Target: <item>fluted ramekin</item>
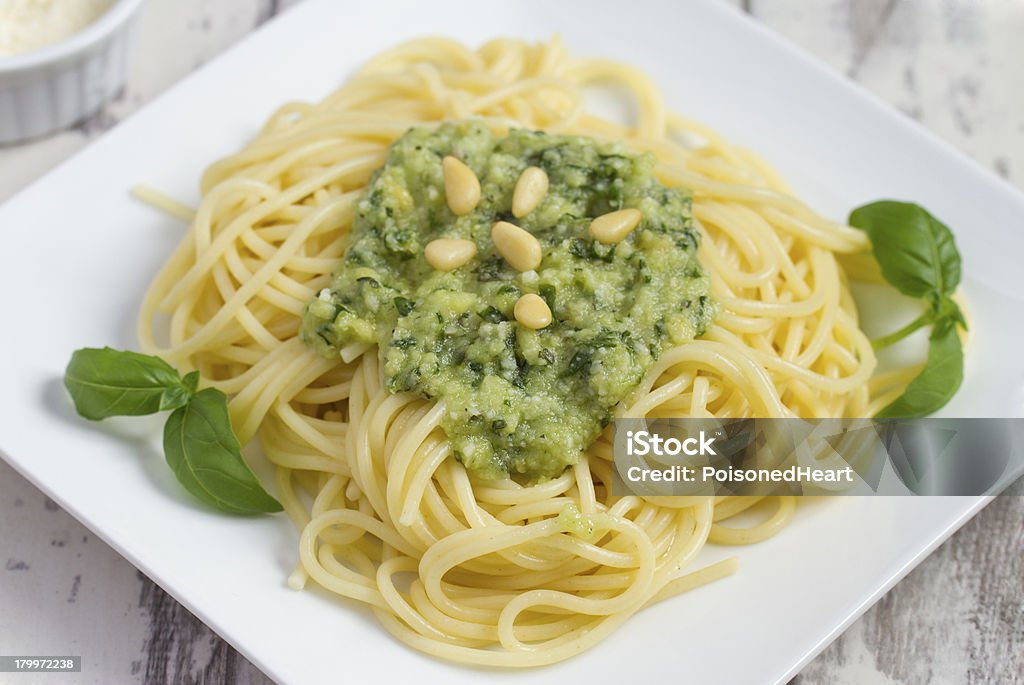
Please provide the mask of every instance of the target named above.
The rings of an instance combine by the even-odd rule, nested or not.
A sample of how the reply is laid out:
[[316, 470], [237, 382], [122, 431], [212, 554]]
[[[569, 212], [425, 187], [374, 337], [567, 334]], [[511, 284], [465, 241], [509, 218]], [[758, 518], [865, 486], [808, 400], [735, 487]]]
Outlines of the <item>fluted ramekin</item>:
[[31, 52], [0, 57], [0, 145], [16, 143], [44, 136], [69, 127], [95, 113], [124, 86], [128, 35], [131, 19], [142, 0], [117, 0], [109, 9], [86, 28], [53, 45]]

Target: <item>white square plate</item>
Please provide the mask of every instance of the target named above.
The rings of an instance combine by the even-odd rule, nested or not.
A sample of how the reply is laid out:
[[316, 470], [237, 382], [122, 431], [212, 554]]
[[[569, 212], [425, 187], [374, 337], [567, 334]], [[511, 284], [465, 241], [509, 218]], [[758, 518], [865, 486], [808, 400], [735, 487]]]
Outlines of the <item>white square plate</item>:
[[[181, 235], [181, 227], [128, 197], [128, 189], [141, 181], [193, 202], [203, 166], [243, 144], [277, 105], [289, 99], [319, 99], [371, 55], [415, 34], [444, 33], [474, 44], [499, 34], [541, 39], [561, 33], [572, 52], [625, 60], [648, 70], [667, 94], [669, 104], [765, 154], [818, 210], [841, 219], [852, 206], [880, 197], [913, 198], [953, 226], [965, 259], [966, 287], [975, 322], [966, 380], [947, 415], [1020, 416], [1024, 407], [1024, 323], [1010, 312], [1024, 312], [1020, 257], [1024, 252], [1024, 196], [729, 8], [708, 2], [633, 1], [625, 5], [590, 2], [345, 2], [313, 0], [296, 8], [175, 88], [110, 134], [0, 208], [0, 304], [4, 317], [0, 371], [0, 447], [3, 457], [281, 683], [333, 683], [386, 675], [389, 682], [477, 682], [482, 673], [426, 658], [393, 641], [365, 611], [315, 591], [292, 593], [284, 582], [296, 559], [296, 536], [285, 516], [244, 519], [216, 515], [194, 504], [173, 480], [160, 455], [154, 423], [90, 425], [74, 416], [59, 379], [73, 349], [88, 345], [133, 346], [133, 321], [144, 287]], [[519, 682], [608, 682], [612, 677], [642, 679], [673, 672], [690, 682], [766, 683], [790, 677], [911, 568], [987, 502], [985, 498], [847, 499], [804, 504], [793, 525], [768, 543], [738, 550], [742, 570], [731, 578], [644, 611], [599, 647], [567, 663], [529, 672], [489, 673], [489, 678]]]

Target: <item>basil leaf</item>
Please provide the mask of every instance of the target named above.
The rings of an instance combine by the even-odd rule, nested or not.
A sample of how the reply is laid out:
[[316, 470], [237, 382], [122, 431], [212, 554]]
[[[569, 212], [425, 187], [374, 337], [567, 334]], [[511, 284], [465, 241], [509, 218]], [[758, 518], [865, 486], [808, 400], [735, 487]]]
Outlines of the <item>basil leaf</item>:
[[190, 394], [194, 394], [197, 391], [200, 375], [198, 371], [192, 371], [184, 376], [181, 383], [189, 390]]
[[223, 511], [240, 514], [250, 514], [282, 511], [280, 503], [266, 492], [241, 456], [239, 443], [232, 430], [228, 412], [226, 395], [217, 389], [208, 388], [194, 394], [185, 406], [177, 408], [170, 416], [165, 426], [163, 442], [166, 460], [183, 486], [197, 498]]
[[965, 330], [967, 330], [967, 322], [959, 306], [950, 297], [945, 297], [940, 300], [937, 305], [934, 306], [934, 310], [938, 319], [951, 319], [961, 326]]
[[874, 418], [914, 418], [926, 416], [938, 410], [950, 400], [960, 387], [963, 377], [963, 353], [960, 339], [957, 333], [957, 322], [955, 318], [949, 317], [936, 322], [929, 337], [929, 348], [926, 366], [918, 376], [913, 379], [901, 396], [881, 410]]
[[176, 370], [158, 357], [127, 351], [119, 351], [109, 348], [85, 348], [75, 351], [65, 372], [64, 383], [74, 402], [76, 410], [84, 419], [99, 420], [113, 416], [141, 416], [184, 406], [194, 391], [198, 375], [184, 383]]
[[185, 405], [196, 391], [198, 386], [199, 375], [199, 371], [193, 371], [188, 374], [182, 379], [178, 385], [167, 388], [163, 396], [161, 397], [160, 410], [172, 410]]
[[932, 294], [947, 296], [954, 292], [960, 280], [961, 261], [950, 229], [923, 208], [913, 203], [884, 200], [865, 205], [854, 210], [849, 217], [849, 225], [865, 230], [872, 244], [874, 255], [886, 280], [904, 294], [916, 298], [923, 298]]

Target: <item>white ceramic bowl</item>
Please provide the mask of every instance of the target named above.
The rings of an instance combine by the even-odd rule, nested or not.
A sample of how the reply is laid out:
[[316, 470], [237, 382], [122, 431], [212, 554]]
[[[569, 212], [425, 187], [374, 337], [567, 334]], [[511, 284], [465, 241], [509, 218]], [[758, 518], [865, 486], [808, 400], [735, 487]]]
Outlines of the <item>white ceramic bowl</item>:
[[112, 6], [94, 22], [82, 30], [55, 44], [31, 52], [0, 57], [0, 145], [16, 143], [47, 135], [70, 126], [93, 114], [123, 87], [124, 81], [128, 29], [131, 19], [142, 0], [116, 0]]

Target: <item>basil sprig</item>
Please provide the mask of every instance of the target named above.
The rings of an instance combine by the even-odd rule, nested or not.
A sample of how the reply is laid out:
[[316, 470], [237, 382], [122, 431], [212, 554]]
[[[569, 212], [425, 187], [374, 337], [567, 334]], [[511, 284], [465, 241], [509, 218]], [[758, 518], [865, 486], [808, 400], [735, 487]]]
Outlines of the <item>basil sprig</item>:
[[281, 504], [266, 492], [242, 457], [238, 440], [232, 429], [225, 394], [213, 387], [197, 391], [199, 372], [191, 372], [182, 377], [174, 368], [158, 357], [108, 348], [81, 348], [74, 352], [65, 373], [64, 382], [73, 400], [77, 412], [85, 418], [98, 421], [113, 416], [141, 416], [172, 410], [164, 428], [163, 443], [166, 460], [183, 486], [200, 500], [223, 511], [239, 514], [254, 514], [282, 511]]
[[159, 358], [128, 351], [120, 352], [107, 348], [102, 350], [82, 349], [75, 352], [65, 374], [64, 381], [73, 398], [77, 412], [89, 420], [99, 420], [112, 416], [140, 416], [181, 407], [195, 391], [198, 383], [198, 372], [193, 372], [181, 378], [175, 369]]
[[903, 294], [924, 301], [925, 308], [921, 315], [897, 331], [872, 341], [874, 349], [882, 349], [896, 343], [925, 326], [931, 326], [927, 362], [920, 374], [911, 381], [904, 393], [877, 414], [877, 418], [914, 418], [931, 414], [945, 405], [960, 387], [963, 377], [963, 353], [956, 327], [967, 328], [961, 308], [951, 299], [961, 278], [961, 258], [950, 229], [918, 204], [885, 200], [865, 205], [854, 210], [849, 217], [849, 224], [865, 231], [872, 245], [873, 252], [885, 280]]

